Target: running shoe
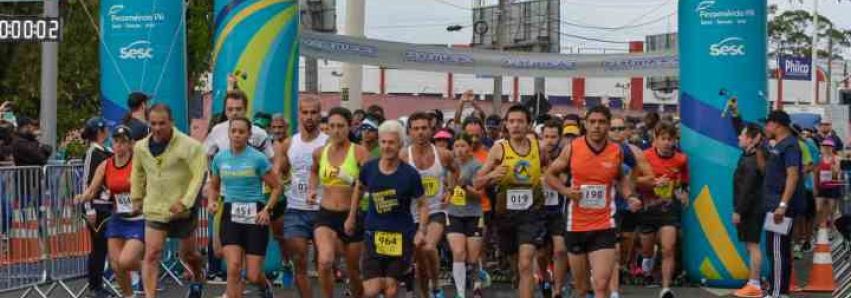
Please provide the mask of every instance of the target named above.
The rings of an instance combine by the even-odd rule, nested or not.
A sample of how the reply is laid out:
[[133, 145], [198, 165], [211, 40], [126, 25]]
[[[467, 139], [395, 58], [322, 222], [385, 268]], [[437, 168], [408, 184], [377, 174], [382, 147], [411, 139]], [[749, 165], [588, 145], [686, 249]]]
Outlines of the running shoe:
[[544, 281], [540, 283], [541, 292], [543, 297], [546, 298], [550, 298], [552, 295], [552, 286], [550, 282]]
[[734, 292], [734, 296], [738, 297], [749, 298], [758, 298], [763, 297], [763, 293], [761, 289], [755, 286], [750, 284], [746, 284], [744, 287]]
[[212, 273], [207, 276], [207, 283], [210, 284], [219, 285], [223, 285], [227, 284], [226, 278], [221, 274], [213, 273]]
[[671, 289], [667, 288], [663, 288], [659, 295], [659, 298], [674, 298], [676, 297], [674, 293]]
[[482, 288], [486, 288], [490, 287], [492, 283], [492, 279], [489, 273], [483, 269], [480, 269], [478, 275], [479, 280], [482, 284]]
[[185, 297], [188, 298], [202, 298], [203, 296], [203, 284], [201, 283], [194, 283], [190, 284], [189, 289]]
[[432, 291], [432, 298], [445, 298], [445, 295], [443, 289], [436, 289]]

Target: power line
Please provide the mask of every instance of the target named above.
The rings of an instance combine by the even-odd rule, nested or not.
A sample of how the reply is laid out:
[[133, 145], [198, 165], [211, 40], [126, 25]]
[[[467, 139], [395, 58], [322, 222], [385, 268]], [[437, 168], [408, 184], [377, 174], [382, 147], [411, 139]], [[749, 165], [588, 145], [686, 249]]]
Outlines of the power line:
[[630, 25], [626, 25], [613, 27], [609, 27], [590, 25], [583, 24], [571, 22], [572, 21], [561, 20], [562, 24], [575, 27], [587, 29], [606, 30], [611, 30], [616, 31], [626, 29], [637, 28], [657, 23], [666, 19], [676, 14], [676, 11], [652, 20], [636, 24]]
[[432, 1], [440, 3], [444, 5], [445, 5], [457, 8], [463, 10], [472, 11], [472, 9], [468, 7], [463, 6], [450, 2], [446, 0], [430, 0]]

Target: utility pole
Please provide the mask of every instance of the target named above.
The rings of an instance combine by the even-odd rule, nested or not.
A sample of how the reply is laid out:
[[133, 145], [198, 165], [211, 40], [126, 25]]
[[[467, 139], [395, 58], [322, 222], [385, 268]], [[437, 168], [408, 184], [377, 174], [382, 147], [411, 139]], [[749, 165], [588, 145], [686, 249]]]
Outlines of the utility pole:
[[812, 105], [816, 105], [818, 103], [816, 101], [818, 97], [818, 83], [817, 72], [818, 50], [818, 40], [819, 22], [818, 18], [819, 14], [818, 9], [818, 4], [819, 0], [814, 0], [813, 13], [813, 28], [811, 62], [812, 63], [811, 70], [812, 90], [811, 94], [813, 94]]
[[[503, 51], [503, 36], [505, 32], [506, 19], [508, 0], [499, 0], [499, 4], [497, 12], [497, 24], [494, 42], [494, 46], [497, 51]], [[494, 76], [493, 105], [494, 114], [501, 114], [502, 92], [502, 83], [503, 79], [502, 76]]]
[[831, 97], [833, 88], [832, 81], [832, 72], [833, 50], [833, 41], [832, 37], [828, 34], [828, 52], [826, 77], [825, 100], [825, 104], [831, 104]]
[[[362, 71], [363, 67], [359, 64], [343, 63], [343, 75], [341, 93], [342, 100], [341, 105], [350, 110], [362, 109]], [[365, 1], [361, 0], [346, 0], [346, 8], [345, 35], [355, 37], [364, 37], [364, 31]]]
[[[42, 132], [41, 141], [55, 149], [56, 148], [57, 118], [57, 89], [58, 67], [58, 42], [43, 42], [42, 47], [41, 72], [41, 81], [40, 120], [40, 124]], [[51, 18], [59, 18], [59, 0], [46, 0], [44, 3], [44, 16]]]

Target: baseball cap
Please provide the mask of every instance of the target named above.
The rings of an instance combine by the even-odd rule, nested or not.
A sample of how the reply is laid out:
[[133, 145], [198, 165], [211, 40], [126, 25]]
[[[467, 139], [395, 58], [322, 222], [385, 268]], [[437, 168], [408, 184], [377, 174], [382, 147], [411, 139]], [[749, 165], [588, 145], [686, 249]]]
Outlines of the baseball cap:
[[836, 145], [835, 142], [830, 138], [826, 138], [821, 142], [821, 146], [825, 146], [834, 147], [835, 149]]
[[104, 119], [100, 117], [95, 116], [88, 119], [85, 123], [83, 131], [81, 135], [84, 139], [91, 140], [96, 136], [99, 131], [106, 128], [106, 123]]
[[490, 115], [486, 118], [485, 123], [487, 128], [498, 128], [501, 124], [502, 119], [501, 119], [499, 115], [493, 114], [491, 115]]
[[258, 112], [254, 114], [253, 124], [261, 128], [266, 129], [270, 125], [272, 116], [268, 113], [262, 112]]
[[439, 130], [433, 137], [433, 139], [437, 140], [438, 139], [451, 139], [453, 138], [451, 133], [450, 133], [446, 130]]
[[363, 120], [359, 128], [363, 131], [370, 131], [368, 130], [376, 131], [378, 130], [378, 126], [376, 125], [374, 120], [370, 118], [368, 118]]
[[20, 127], [28, 125], [37, 124], [38, 122], [38, 120], [31, 118], [27, 116], [18, 116], [17, 119], [17, 127]]
[[580, 135], [580, 130], [578, 126], [574, 125], [565, 125], [563, 129], [563, 135], [573, 135], [577, 136]]
[[122, 138], [128, 140], [133, 140], [132, 135], [132, 130], [128, 126], [122, 125], [118, 125], [114, 130], [112, 134], [113, 139], [117, 139]]
[[791, 123], [791, 119], [789, 115], [785, 112], [780, 110], [776, 110], [769, 113], [769, 115], [762, 121], [765, 123], [773, 122], [779, 124], [783, 126], [790, 127]]

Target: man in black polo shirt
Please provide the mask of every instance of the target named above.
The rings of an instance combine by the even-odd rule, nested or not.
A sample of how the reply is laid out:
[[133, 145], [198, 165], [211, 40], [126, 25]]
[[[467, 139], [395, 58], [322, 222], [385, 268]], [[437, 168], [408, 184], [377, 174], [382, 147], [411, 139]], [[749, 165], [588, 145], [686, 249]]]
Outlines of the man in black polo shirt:
[[[786, 218], [793, 218], [802, 200], [799, 192], [802, 186], [800, 178], [802, 174], [802, 154], [796, 137], [792, 135], [790, 127], [791, 120], [788, 114], [782, 111], [772, 111], [766, 120], [765, 131], [770, 140], [765, 161], [765, 178], [763, 182], [764, 202], [764, 211], [773, 214], [774, 223], [780, 223]], [[767, 256], [770, 266], [769, 280], [771, 284], [770, 297], [778, 297], [788, 295], [789, 291], [792, 260], [790, 235], [776, 233], [766, 230], [766, 246]]]

